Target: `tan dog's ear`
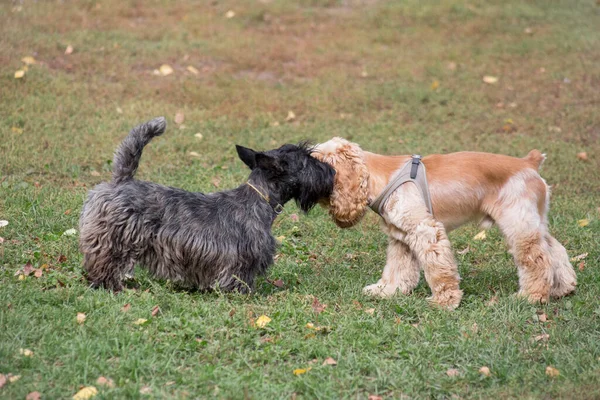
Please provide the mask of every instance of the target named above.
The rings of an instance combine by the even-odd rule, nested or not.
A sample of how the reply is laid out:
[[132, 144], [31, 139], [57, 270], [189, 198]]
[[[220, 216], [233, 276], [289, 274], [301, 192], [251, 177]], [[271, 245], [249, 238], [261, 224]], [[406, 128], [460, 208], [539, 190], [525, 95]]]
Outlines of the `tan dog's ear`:
[[324, 154], [317, 152], [313, 153], [314, 157], [329, 164], [335, 169], [336, 173], [334, 180], [334, 188], [329, 200], [329, 212], [336, 224], [342, 228], [347, 228], [352, 226], [359, 222], [366, 212], [368, 204], [368, 172], [362, 156], [362, 150], [356, 145], [350, 142], [344, 141], [345, 143], [336, 148], [334, 152]]

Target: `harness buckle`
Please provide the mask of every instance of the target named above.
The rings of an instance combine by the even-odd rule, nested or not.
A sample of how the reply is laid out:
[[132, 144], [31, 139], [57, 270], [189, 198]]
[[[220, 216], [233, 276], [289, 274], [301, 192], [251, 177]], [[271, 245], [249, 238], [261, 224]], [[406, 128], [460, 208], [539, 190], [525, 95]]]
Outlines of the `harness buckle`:
[[414, 180], [416, 178], [419, 165], [421, 162], [421, 155], [412, 155], [412, 164], [410, 174], [410, 178]]

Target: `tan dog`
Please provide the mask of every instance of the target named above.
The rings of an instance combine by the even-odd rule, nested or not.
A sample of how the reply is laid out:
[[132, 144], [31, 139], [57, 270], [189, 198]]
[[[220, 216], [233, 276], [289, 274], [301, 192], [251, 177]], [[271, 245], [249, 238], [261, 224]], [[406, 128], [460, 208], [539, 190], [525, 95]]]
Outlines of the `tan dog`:
[[[546, 157], [537, 150], [533, 150], [524, 158], [485, 153], [465, 152], [423, 157], [433, 208], [433, 216], [427, 209], [423, 196], [415, 184], [409, 182], [399, 187], [384, 204], [382, 215], [382, 226], [389, 238], [386, 263], [382, 277], [378, 282], [363, 288], [364, 293], [383, 297], [392, 295], [399, 291], [407, 295], [417, 286], [422, 268], [432, 292], [431, 301], [452, 310], [459, 305], [463, 293], [459, 286], [460, 278], [446, 232], [477, 219], [486, 228], [496, 223], [505, 236], [518, 268], [520, 288], [519, 294], [525, 296], [532, 302], [547, 302], [550, 296], [561, 297], [572, 292], [576, 285], [576, 276], [565, 249], [548, 231], [547, 216], [549, 205], [549, 188], [537, 171]], [[397, 171], [409, 160], [411, 156], [385, 156], [364, 151], [356, 144], [341, 138], [335, 138], [315, 147], [312, 156], [331, 165], [336, 171], [333, 193], [325, 204], [337, 225], [343, 228], [353, 226], [363, 217], [369, 205], [382, 191]]]

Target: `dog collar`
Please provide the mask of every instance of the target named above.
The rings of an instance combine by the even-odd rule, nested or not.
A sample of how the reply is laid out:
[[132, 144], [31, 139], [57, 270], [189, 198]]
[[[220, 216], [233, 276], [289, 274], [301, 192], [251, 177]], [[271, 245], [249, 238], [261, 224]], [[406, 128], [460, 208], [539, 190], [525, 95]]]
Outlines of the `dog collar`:
[[409, 182], [413, 182], [421, 192], [424, 201], [430, 213], [433, 215], [433, 211], [426, 176], [425, 165], [422, 163], [420, 155], [412, 155], [411, 160], [405, 163], [394, 178], [386, 186], [378, 197], [369, 205], [371, 209], [381, 216], [383, 213], [383, 206], [392, 193], [405, 183]]
[[283, 210], [283, 206], [282, 205], [278, 203], [274, 206], [271, 205], [270, 201], [269, 196], [264, 194], [256, 187], [248, 181], [245, 183], [252, 188], [254, 190], [272, 207], [274, 211], [277, 215], [281, 214]]

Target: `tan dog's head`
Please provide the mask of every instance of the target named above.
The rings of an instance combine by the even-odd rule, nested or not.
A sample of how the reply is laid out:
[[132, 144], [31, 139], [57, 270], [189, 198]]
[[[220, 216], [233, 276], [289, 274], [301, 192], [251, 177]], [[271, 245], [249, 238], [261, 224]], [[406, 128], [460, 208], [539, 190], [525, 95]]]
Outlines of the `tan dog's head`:
[[369, 174], [363, 158], [363, 151], [358, 145], [339, 137], [336, 137], [315, 147], [311, 155], [319, 160], [328, 164], [334, 168], [336, 172], [333, 191], [329, 199], [325, 199], [325, 206], [329, 206], [329, 212], [336, 224], [342, 228], [348, 228], [358, 223], [367, 211], [368, 203], [368, 184]]

